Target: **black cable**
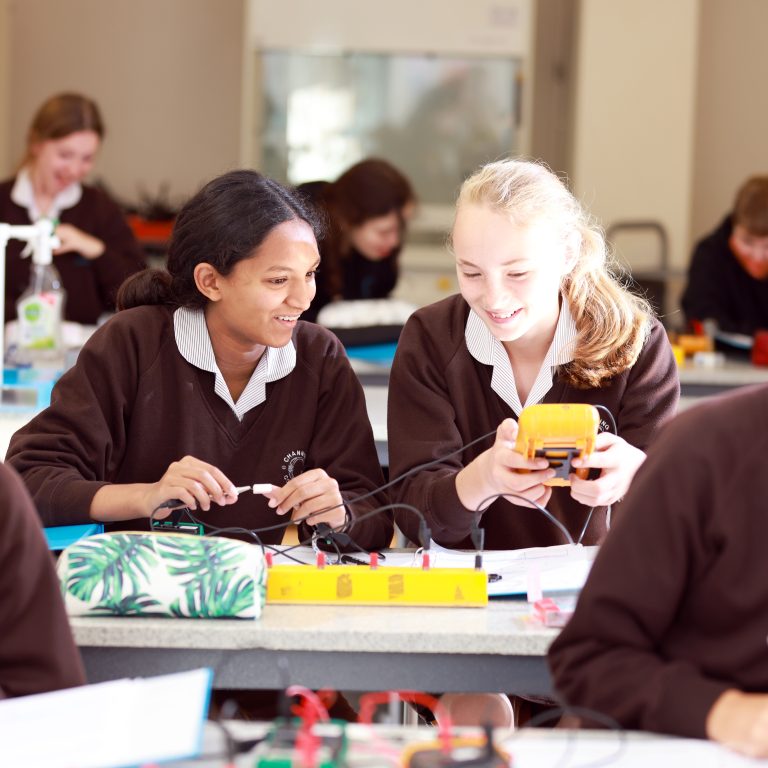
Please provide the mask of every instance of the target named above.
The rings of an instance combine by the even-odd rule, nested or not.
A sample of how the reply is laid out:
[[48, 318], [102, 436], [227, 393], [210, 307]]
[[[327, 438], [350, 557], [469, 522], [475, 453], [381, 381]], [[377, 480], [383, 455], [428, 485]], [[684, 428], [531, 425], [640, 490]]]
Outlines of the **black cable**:
[[487, 502], [491, 502], [501, 497], [521, 499], [531, 505], [547, 517], [564, 535], [567, 539], [568, 543], [572, 545], [574, 544], [573, 538], [565, 526], [547, 510], [543, 506], [519, 493], [509, 492], [505, 493], [496, 493], [487, 497], [480, 502], [475, 510], [475, 515], [481, 514], [484, 506]]
[[[617, 424], [613, 415], [608, 407], [600, 404], [593, 405], [599, 412], [603, 412], [606, 416], [612, 433], [618, 436]], [[590, 509], [583, 527], [576, 543], [580, 545], [582, 541], [591, 520], [595, 508], [593, 505]], [[610, 528], [610, 523], [611, 505], [609, 504], [606, 508], [606, 519], [608, 528]]]
[[[354, 525], [372, 515], [368, 512], [363, 516], [353, 518], [348, 506], [367, 499], [396, 484], [406, 478], [429, 467], [434, 466], [488, 438], [497, 434], [496, 429], [481, 436], [438, 458], [416, 466], [372, 490], [353, 498], [345, 500], [338, 504], [322, 509], [300, 518], [290, 519], [283, 523], [252, 529], [254, 533], [262, 533], [286, 528], [293, 523], [298, 524], [337, 508], [343, 506], [351, 519], [344, 524]], [[405, 505], [417, 512], [424, 522], [423, 514], [413, 506]], [[390, 504], [372, 511], [380, 512], [390, 508]]]
[[[266, 528], [253, 529], [257, 532], [263, 532], [289, 526], [292, 521], [298, 524], [307, 520], [316, 515], [324, 513], [343, 505], [349, 514], [348, 505], [364, 500], [416, 473], [435, 465], [439, 464], [451, 457], [460, 453], [482, 441], [497, 434], [496, 429], [481, 436], [438, 458], [413, 467], [366, 494], [343, 501], [341, 505], [335, 505], [289, 522]], [[574, 543], [573, 538], [564, 526], [542, 506], [526, 498], [525, 500], [531, 503], [558, 527], [565, 534], [570, 544]], [[613, 433], [618, 434], [615, 418], [609, 408], [603, 405], [599, 404], [593, 406], [599, 411], [603, 411], [606, 415]], [[517, 494], [496, 494], [483, 501], [480, 506], [489, 500], [503, 496], [513, 496]], [[591, 509], [587, 519], [587, 525], [591, 517], [592, 511]], [[361, 517], [353, 521], [353, 524], [365, 518]]]
[[614, 435], [618, 435], [617, 425], [614, 417], [612, 413], [609, 408], [603, 405], [598, 404], [593, 406], [599, 411], [601, 411], [605, 413], [608, 419], [611, 430]]
[[[406, 503], [393, 503], [375, 508], [359, 516], [355, 522], [359, 522], [392, 509], [403, 509], [417, 514], [420, 520], [420, 537], [422, 540], [422, 546], [428, 551], [431, 538], [431, 532], [426, 524], [426, 520], [422, 512], [415, 507]], [[311, 543], [312, 537], [310, 537], [288, 548], [284, 551], [288, 551]], [[369, 551], [361, 549], [366, 555]], [[331, 532], [335, 532], [336, 529], [330, 528]]]
[[[192, 521], [203, 525], [210, 533], [231, 532], [247, 533], [255, 537], [263, 550], [264, 546], [257, 534], [288, 528], [292, 523], [298, 525], [316, 516], [340, 507], [344, 507], [347, 519], [343, 527], [353, 525], [373, 515], [378, 514], [394, 507], [389, 505], [372, 510], [354, 519], [348, 505], [365, 500], [396, 484], [406, 478], [429, 467], [436, 465], [457, 454], [496, 434], [496, 429], [481, 436], [438, 458], [416, 466], [370, 491], [337, 504], [317, 511], [303, 517], [295, 519], [290, 518], [284, 522], [269, 526], [251, 529], [217, 528], [193, 517], [188, 507], [184, 508]], [[420, 510], [410, 505], [394, 505], [398, 508], [407, 508], [419, 515], [423, 529], [427, 529], [425, 518]], [[155, 518], [155, 514], [162, 509], [168, 509], [167, 505], [176, 500], [169, 500], [156, 508], [150, 515], [150, 528]]]
[[[196, 518], [188, 507], [184, 507], [182, 511], [193, 523], [200, 526], [204, 529], [208, 529], [204, 536], [226, 533], [233, 533], [246, 534], [252, 537], [257, 545], [260, 546], [263, 556], [265, 553], [265, 545], [257, 534], [255, 530], [248, 529], [240, 526], [217, 527]], [[168, 508], [162, 505], [153, 510], [149, 517], [150, 531], [157, 531], [157, 529], [153, 529], [152, 524], [158, 511]]]
[[[345, 509], [345, 523], [332, 529], [335, 534], [372, 516], [394, 508], [410, 509], [419, 515], [422, 532], [426, 527], [426, 521], [421, 511], [410, 505], [401, 504], [378, 507], [356, 518], [352, 515], [349, 505], [365, 500], [395, 485], [408, 477], [438, 464], [497, 434], [497, 430], [493, 430], [436, 459], [417, 465], [370, 491], [360, 495], [295, 519], [289, 518], [284, 522], [252, 529], [238, 528], [216, 528], [195, 518], [187, 507], [186, 511], [192, 521], [202, 525], [207, 529], [206, 535], [227, 532], [247, 533], [253, 536], [264, 551], [264, 546], [257, 534], [288, 528], [292, 524], [299, 525], [317, 516], [341, 507]], [[494, 494], [483, 500], [475, 512], [480, 512], [483, 504], [500, 497], [513, 497], [522, 499], [531, 504], [563, 532], [569, 542], [573, 544], [573, 538], [564, 526], [544, 507], [518, 494]], [[616, 423], [612, 413], [606, 406], [595, 404], [595, 408], [606, 413], [614, 433], [617, 434]], [[368, 553], [350, 537], [349, 543], [362, 552]], [[150, 522], [158, 510], [165, 508], [171, 502], [166, 502], [151, 513]], [[296, 546], [305, 546], [312, 541], [311, 536]], [[591, 517], [591, 509], [582, 533], [582, 538]], [[283, 554], [290, 551], [292, 547], [279, 553]], [[421, 541], [427, 547], [429, 542]]]
[[592, 517], [595, 508], [593, 505], [590, 509], [577, 541], [576, 544], [581, 544], [582, 541], [587, 529]]

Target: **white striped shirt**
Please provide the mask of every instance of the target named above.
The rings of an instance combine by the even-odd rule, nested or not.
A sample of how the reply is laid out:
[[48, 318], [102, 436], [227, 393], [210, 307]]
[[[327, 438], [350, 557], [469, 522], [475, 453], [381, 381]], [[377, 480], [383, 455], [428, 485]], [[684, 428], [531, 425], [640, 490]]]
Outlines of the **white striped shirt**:
[[[465, 329], [465, 338], [468, 350], [474, 359], [483, 364], [493, 366], [491, 387], [512, 409], [518, 417], [524, 407], [520, 402], [511, 363], [503, 344], [490, 331], [477, 314], [470, 310]], [[575, 323], [566, 301], [563, 299], [554, 336], [535, 381], [526, 399], [525, 406], [540, 402], [552, 387], [553, 381], [553, 373], [556, 367], [572, 361], [577, 333]]]
[[266, 384], [280, 379], [288, 375], [294, 369], [296, 362], [296, 352], [292, 340], [285, 347], [275, 348], [268, 347], [260, 359], [247, 385], [236, 402], [234, 402], [224, 379], [217, 365], [203, 310], [199, 309], [193, 310], [182, 307], [174, 311], [174, 335], [179, 352], [189, 363], [200, 369], [214, 373], [215, 377], [215, 392], [229, 406], [240, 422], [249, 410], [266, 401]]
[[11, 194], [12, 201], [19, 206], [26, 209], [31, 222], [35, 222], [44, 217], [52, 220], [58, 219], [62, 211], [76, 205], [82, 197], [82, 187], [79, 182], [74, 182], [58, 193], [51, 202], [49, 209], [44, 212], [39, 211], [36, 203], [32, 184], [28, 169], [24, 167], [18, 173]]

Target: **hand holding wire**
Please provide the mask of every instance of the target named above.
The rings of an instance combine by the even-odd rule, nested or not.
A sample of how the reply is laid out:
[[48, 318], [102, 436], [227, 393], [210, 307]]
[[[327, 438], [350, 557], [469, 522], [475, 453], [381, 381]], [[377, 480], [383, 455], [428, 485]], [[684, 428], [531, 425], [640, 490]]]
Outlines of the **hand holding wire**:
[[[544, 506], [548, 503], [552, 491], [551, 487], [543, 485], [544, 481], [554, 477], [554, 471], [549, 468], [549, 462], [544, 458], [528, 459], [514, 449], [518, 428], [517, 422], [513, 419], [505, 419], [498, 428], [493, 446], [479, 456], [458, 473], [456, 480], [456, 486], [459, 499], [466, 508], [476, 510], [481, 501], [485, 500], [485, 507], [492, 503], [494, 494], [499, 495], [506, 493], [517, 495], [515, 503], [524, 506], [531, 506], [519, 497], [525, 497], [538, 504]], [[529, 469], [531, 472], [521, 473], [517, 469]]]
[[[191, 456], [186, 456], [180, 460], [171, 464], [158, 482], [148, 485], [145, 497], [146, 516], [150, 516], [158, 508], [171, 509], [179, 506], [194, 509], [209, 510], [212, 501], [221, 506], [236, 503], [238, 496], [237, 491], [233, 483], [216, 467]], [[159, 519], [167, 515], [155, 515]]]
[[[238, 498], [242, 493], [251, 492], [254, 494], [269, 495], [275, 487], [269, 483], [258, 483], [251, 485], [234, 487], [234, 491]], [[180, 499], [174, 498], [167, 501], [159, 505], [157, 509], [174, 509], [188, 506]], [[232, 494], [228, 492], [224, 495], [228, 496]], [[213, 498], [210, 494], [208, 498]]]
[[320, 468], [309, 470], [290, 480], [283, 487], [274, 487], [268, 495], [270, 499], [268, 505], [281, 515], [291, 512], [292, 519], [298, 518], [305, 519], [309, 526], [322, 522], [326, 523], [332, 527], [343, 526], [346, 520], [346, 512], [337, 481]]

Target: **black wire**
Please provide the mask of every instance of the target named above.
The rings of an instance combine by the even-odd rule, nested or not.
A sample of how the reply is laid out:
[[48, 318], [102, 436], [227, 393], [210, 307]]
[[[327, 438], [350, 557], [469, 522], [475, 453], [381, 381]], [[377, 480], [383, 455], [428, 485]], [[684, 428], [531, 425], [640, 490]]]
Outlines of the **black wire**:
[[[262, 550], [262, 555], [265, 555], [265, 546], [255, 530], [237, 526], [221, 527], [217, 527], [196, 518], [188, 507], [184, 507], [182, 511], [192, 522], [208, 530], [205, 535], [215, 535], [223, 533], [233, 533], [246, 534], [252, 537]], [[152, 528], [157, 512], [166, 508], [161, 505], [153, 510], [149, 517], [150, 529], [155, 531], [162, 532]]]
[[618, 435], [617, 425], [614, 417], [612, 413], [609, 408], [603, 405], [598, 404], [593, 406], [598, 410], [605, 413], [608, 419], [611, 430], [614, 435]]
[[[273, 526], [254, 529], [254, 532], [265, 532], [287, 527], [292, 523], [298, 524], [308, 520], [312, 517], [343, 506], [351, 514], [348, 505], [362, 501], [400, 482], [410, 476], [425, 469], [438, 464], [453, 456], [463, 452], [467, 449], [488, 438], [497, 434], [497, 430], [493, 430], [436, 459], [415, 466], [371, 491], [356, 497], [346, 500], [341, 503], [318, 511], [304, 517]], [[574, 543], [570, 533], [543, 507], [528, 499], [524, 499], [531, 503], [565, 533], [570, 543]], [[614, 434], [618, 434], [615, 418], [610, 410], [604, 405], [599, 404], [593, 406], [599, 411], [604, 411]], [[516, 494], [495, 494], [482, 502], [501, 496]], [[352, 521], [353, 525], [365, 517], [360, 517]], [[376, 512], [384, 511], [386, 508], [379, 508]]]
[[[284, 523], [253, 529], [254, 533], [262, 533], [289, 527], [293, 522], [297, 525], [314, 517], [342, 506], [349, 512], [351, 518], [345, 525], [349, 524], [353, 525], [368, 517], [371, 513], [353, 519], [348, 506], [367, 499], [396, 484], [411, 475], [438, 464], [455, 455], [496, 434], [496, 429], [481, 436], [438, 458], [413, 467], [394, 478], [372, 490], [359, 496], [344, 500], [340, 503], [317, 511], [303, 517], [288, 520]], [[390, 504], [370, 512], [377, 513], [390, 509]], [[408, 506], [416, 511], [424, 522], [424, 515], [414, 507]]]
[[[195, 518], [187, 507], [185, 510], [192, 520], [207, 529], [206, 535], [220, 533], [246, 533], [253, 536], [264, 551], [264, 546], [257, 534], [288, 528], [292, 524], [299, 525], [317, 516], [341, 507], [345, 509], [345, 524], [330, 529], [334, 532], [340, 532], [368, 518], [393, 508], [400, 508], [412, 510], [419, 516], [422, 526], [426, 526], [426, 521], [422, 512], [411, 505], [404, 504], [386, 505], [354, 518], [349, 505], [363, 501], [400, 482], [408, 477], [438, 464], [497, 434], [497, 430], [493, 430], [440, 457], [415, 466], [392, 479], [368, 492], [298, 518], [289, 518], [284, 522], [252, 529], [240, 528], [217, 528]], [[518, 494], [495, 494], [483, 500], [475, 512], [479, 512], [484, 504], [502, 496], [520, 498], [533, 505], [564, 533], [569, 543], [574, 544], [573, 538], [564, 526], [544, 507]], [[593, 407], [606, 413], [614, 433], [617, 434], [616, 423], [611, 411], [605, 405], [596, 405]], [[350, 537], [350, 543], [360, 551], [367, 552]], [[295, 546], [305, 546], [313, 540], [311, 536]], [[150, 525], [156, 512], [163, 507], [158, 507], [150, 517]], [[284, 554], [296, 547], [290, 547], [279, 554]], [[592, 509], [587, 519], [587, 525], [591, 517]], [[290, 559], [297, 560], [287, 555]]]
[[519, 493], [507, 492], [509, 493], [496, 493], [487, 497], [480, 502], [475, 510], [475, 515], [481, 514], [484, 506], [487, 502], [491, 502], [501, 497], [508, 498], [514, 498], [522, 500], [534, 506], [534, 508], [543, 514], [564, 534], [569, 544], [574, 545], [573, 538], [565, 526], [545, 508], [534, 500], [530, 499]]
[[[618, 435], [617, 425], [614, 416], [608, 407], [600, 404], [593, 406], [600, 412], [604, 412], [607, 417], [611, 431], [614, 435]], [[595, 507], [591, 507], [588, 514], [585, 522], [578, 539], [576, 543], [581, 544], [582, 541], [591, 520]], [[611, 505], [609, 504], [606, 509], [606, 520], [610, 520], [610, 515]]]
[[[290, 518], [284, 522], [252, 529], [244, 529], [238, 532], [248, 531], [252, 534], [264, 533], [287, 528], [293, 524], [298, 525], [316, 516], [343, 506], [349, 518], [345, 522], [344, 527], [354, 525], [367, 518], [393, 508], [405, 508], [414, 511], [419, 517], [422, 525], [426, 525], [426, 521], [422, 512], [411, 505], [387, 505], [371, 510], [363, 515], [353, 518], [349, 505], [365, 500], [389, 488], [410, 476], [430, 467], [437, 465], [498, 433], [496, 429], [480, 436], [452, 451], [433, 460], [417, 465], [370, 491], [342, 502], [295, 519]], [[202, 523], [206, 528], [213, 528], [207, 524], [192, 518], [194, 522]], [[150, 520], [154, 519], [155, 513], [163, 507], [158, 507], [151, 515]], [[342, 527], [334, 527], [333, 532], [342, 532]], [[297, 546], [305, 546], [307, 542], [311, 542], [311, 538]], [[549, 512], [543, 510], [547, 516], [551, 516]], [[187, 513], [192, 515], [187, 508]]]
[[590, 509], [577, 541], [576, 544], [581, 544], [592, 517], [595, 508], [593, 505]]
[[[235, 756], [244, 753], [251, 751], [254, 747], [266, 740], [269, 734], [267, 732], [263, 737], [248, 739], [240, 739], [234, 736], [224, 724], [221, 717], [209, 720], [212, 724], [220, 730], [224, 739], [224, 751], [213, 753], [203, 753], [187, 759], [192, 762], [225, 758], [228, 765], [235, 766]], [[233, 701], [228, 699], [223, 706]]]
[[[359, 516], [355, 521], [356, 523], [390, 510], [391, 509], [404, 509], [414, 513], [419, 517], [422, 524], [426, 527], [426, 520], [422, 512], [417, 508], [406, 503], [392, 503], [371, 510]], [[312, 542], [312, 536], [296, 544], [289, 547], [284, 551], [290, 551], [299, 547], [306, 546]], [[340, 528], [330, 528], [330, 532], [341, 532]], [[367, 550], [359, 548], [361, 552], [368, 554]], [[428, 546], [428, 541], [424, 543]]]

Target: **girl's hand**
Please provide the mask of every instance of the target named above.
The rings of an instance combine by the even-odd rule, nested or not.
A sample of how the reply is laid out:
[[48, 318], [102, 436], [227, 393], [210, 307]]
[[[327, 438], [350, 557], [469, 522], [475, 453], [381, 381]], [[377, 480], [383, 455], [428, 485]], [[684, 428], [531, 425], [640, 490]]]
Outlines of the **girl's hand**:
[[[495, 500], [488, 498], [504, 494], [518, 494], [526, 499], [510, 497], [508, 501], [521, 506], [533, 506], [524, 499], [546, 506], [551, 495], [551, 487], [543, 485], [544, 481], [553, 478], [556, 473], [548, 467], [548, 461], [543, 458], [526, 459], [523, 455], [514, 450], [518, 429], [518, 423], [512, 418], [504, 420], [498, 428], [494, 445], [461, 470], [456, 477], [456, 488], [460, 501], [467, 509], [476, 510], [483, 504], [483, 510]], [[522, 468], [529, 472], [519, 472]]]
[[[179, 461], [172, 463], [158, 482], [147, 485], [142, 505], [145, 516], [149, 517], [156, 508], [171, 499], [179, 499], [183, 505], [192, 510], [199, 509], [209, 511], [212, 502], [224, 506], [235, 503], [239, 499], [234, 485], [217, 467], [190, 456], [186, 456]], [[155, 515], [159, 520], [171, 512]]]
[[54, 255], [70, 252], [77, 252], [87, 259], [92, 260], [99, 258], [104, 252], [106, 248], [104, 242], [95, 237], [72, 225], [64, 223], [57, 226], [55, 232], [60, 241], [60, 246], [53, 250]]
[[594, 452], [586, 459], [572, 459], [572, 466], [579, 468], [597, 468], [601, 470], [599, 479], [593, 480], [584, 480], [571, 473], [571, 495], [574, 499], [587, 506], [605, 506], [619, 501], [627, 492], [635, 474], [646, 458], [646, 454], [620, 437], [611, 433], [599, 433], [596, 439]]
[[321, 469], [311, 469], [288, 481], [283, 487], [274, 487], [272, 491], [265, 495], [270, 499], [268, 506], [274, 508], [278, 514], [283, 515], [290, 511], [292, 520], [297, 520], [310, 517], [303, 522], [313, 526], [323, 521], [333, 528], [341, 527], [346, 521], [346, 513], [337, 481]]

